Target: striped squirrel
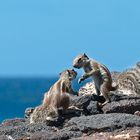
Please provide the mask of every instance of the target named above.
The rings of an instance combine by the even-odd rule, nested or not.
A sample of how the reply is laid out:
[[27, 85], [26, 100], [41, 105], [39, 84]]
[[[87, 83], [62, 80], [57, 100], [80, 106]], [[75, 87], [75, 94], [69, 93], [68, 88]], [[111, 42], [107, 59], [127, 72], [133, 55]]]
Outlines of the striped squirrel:
[[70, 101], [70, 95], [68, 94], [76, 94], [76, 93], [72, 88], [72, 81], [76, 78], [77, 74], [78, 73], [74, 70], [69, 69], [67, 70], [66, 70], [61, 73], [60, 72], [60, 77], [58, 81], [51, 87], [49, 91], [45, 93], [44, 98], [42, 105], [39, 106], [35, 108], [35, 109], [31, 115], [30, 119], [30, 123], [40, 122], [50, 120], [56, 117], [58, 117], [58, 110], [59, 108], [63, 108], [65, 111], [68, 107], [69, 109]]
[[118, 86], [116, 85], [117, 86], [112, 86], [112, 79], [111, 74], [107, 67], [104, 65], [100, 63], [95, 60], [91, 59], [85, 54], [80, 54], [82, 55], [78, 55], [74, 60], [73, 63], [73, 67], [78, 68], [78, 69], [83, 68], [85, 72], [85, 74], [80, 78], [78, 82], [80, 83], [86, 79], [90, 77], [93, 77], [95, 85], [95, 87], [97, 95], [101, 95], [99, 94], [102, 93], [106, 101], [102, 104], [102, 106], [111, 101], [109, 94], [110, 91], [112, 91], [116, 90]]

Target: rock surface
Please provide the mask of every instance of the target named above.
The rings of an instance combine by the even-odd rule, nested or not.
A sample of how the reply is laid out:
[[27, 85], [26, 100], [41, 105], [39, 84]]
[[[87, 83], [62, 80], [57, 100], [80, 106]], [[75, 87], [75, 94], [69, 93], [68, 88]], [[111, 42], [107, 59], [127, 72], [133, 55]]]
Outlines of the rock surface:
[[137, 126], [140, 127], [140, 117], [128, 114], [116, 113], [112, 113], [114, 114], [101, 114], [88, 116], [76, 117], [71, 119], [67, 124], [67, 125], [71, 127], [75, 127], [78, 131], [79, 130], [84, 133], [102, 132], [111, 132], [120, 129], [121, 131], [124, 130], [129, 127], [133, 127]]
[[86, 116], [74, 117], [69, 120], [70, 121], [65, 122], [63, 126], [61, 127], [57, 127], [47, 126], [47, 125], [43, 123], [37, 124], [29, 124], [26, 120], [22, 119], [8, 120], [2, 123], [0, 127], [0, 139], [7, 139], [11, 137], [11, 138], [16, 139], [24, 139], [37, 140], [41, 139], [41, 140], [45, 139], [50, 140], [57, 140], [62, 139], [66, 140], [71, 138], [75, 138], [88, 136], [92, 138], [96, 136], [102, 132], [104, 135], [109, 134], [109, 132], [115, 133], [124, 131], [124, 130], [128, 129], [132, 129], [133, 127], [137, 127], [138, 131], [140, 131], [140, 117], [135, 115], [120, 113], [112, 113], [110, 114], [101, 114]]
[[135, 128], [130, 128], [121, 132], [106, 132], [94, 133], [94, 134], [87, 137], [87, 136], [75, 139], [71, 139], [74, 140], [139, 140], [140, 138], [140, 128], [138, 127], [133, 127]]
[[137, 111], [140, 110], [140, 96], [133, 96], [117, 95], [112, 95], [112, 102], [108, 104], [105, 105], [102, 109], [103, 112], [106, 113], [126, 113], [133, 114]]
[[[75, 140], [124, 140], [140, 140], [140, 99], [139, 88], [140, 90], [139, 83], [140, 78], [139, 75], [139, 63], [137, 63], [136, 69], [131, 69], [126, 72], [120, 73], [116, 72], [112, 73], [113, 80], [114, 82], [119, 81], [119, 85], [122, 89], [122, 91], [120, 90], [110, 93], [111, 99], [111, 103], [106, 104], [102, 109], [99, 105], [99, 103], [103, 103], [105, 100], [103, 96], [97, 96], [95, 93], [94, 83], [92, 82], [88, 83], [83, 87], [79, 90], [79, 96], [71, 96], [71, 106], [75, 106], [80, 109], [68, 109], [67, 111], [59, 110], [59, 118], [49, 122], [30, 124], [29, 122], [30, 116], [34, 109], [35, 108], [30, 108], [26, 109], [25, 114], [25, 118], [8, 120], [3, 121], [0, 125], [0, 140], [66, 140], [70, 139]], [[130, 91], [131, 94], [128, 95], [127, 91]]]
[[[126, 137], [128, 136], [130, 140], [132, 139], [132, 135], [127, 132], [119, 136], [120, 133], [128, 129], [132, 133], [132, 129], [137, 127], [137, 134], [136, 138], [140, 136], [139, 132], [140, 130], [140, 117], [136, 111], [140, 111], [140, 96], [129, 96], [115, 93], [111, 94], [112, 102], [107, 104], [103, 108], [99, 108], [97, 102], [104, 102], [103, 96], [99, 97], [95, 95], [83, 96], [78, 96], [72, 97], [72, 101], [71, 104], [78, 106], [81, 110], [70, 109], [65, 112], [60, 112], [60, 116], [57, 120], [47, 123], [29, 124], [29, 119], [19, 119], [7, 120], [3, 122], [0, 126], [0, 139], [5, 140], [11, 139], [20, 140], [24, 140], [28, 139], [33, 140], [42, 140], [46, 139], [49, 140], [53, 140], [82, 139], [91, 139], [96, 138], [97, 140], [104, 139], [104, 137], [112, 139], [112, 140], [119, 137]], [[136, 112], [136, 115], [132, 115], [135, 113]]]

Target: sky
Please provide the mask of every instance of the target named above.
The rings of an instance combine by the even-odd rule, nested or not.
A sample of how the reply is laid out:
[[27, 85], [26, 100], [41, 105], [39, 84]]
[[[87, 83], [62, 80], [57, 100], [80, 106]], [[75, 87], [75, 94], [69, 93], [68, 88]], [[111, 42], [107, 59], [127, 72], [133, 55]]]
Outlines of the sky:
[[[134, 65], [138, 61], [140, 60], [140, 7], [139, 9], [140, 1], [138, 0], [133, 1], [131, 0], [19, 0], [4, 0], [0, 2], [0, 77], [9, 76], [55, 76], [63, 70], [72, 67], [72, 61], [78, 54], [85, 53], [90, 57], [104, 64], [112, 71], [122, 71]], [[81, 73], [82, 69], [77, 71]]]

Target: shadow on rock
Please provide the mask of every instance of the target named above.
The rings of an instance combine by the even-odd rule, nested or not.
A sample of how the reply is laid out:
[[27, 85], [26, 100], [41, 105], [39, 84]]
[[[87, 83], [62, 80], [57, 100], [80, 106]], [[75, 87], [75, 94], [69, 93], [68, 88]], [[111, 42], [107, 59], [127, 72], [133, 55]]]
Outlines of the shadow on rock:
[[103, 112], [106, 113], [125, 113], [134, 114], [135, 112], [140, 110], [140, 96], [129, 96], [121, 94], [112, 94], [111, 96], [112, 102], [105, 105], [102, 109]]

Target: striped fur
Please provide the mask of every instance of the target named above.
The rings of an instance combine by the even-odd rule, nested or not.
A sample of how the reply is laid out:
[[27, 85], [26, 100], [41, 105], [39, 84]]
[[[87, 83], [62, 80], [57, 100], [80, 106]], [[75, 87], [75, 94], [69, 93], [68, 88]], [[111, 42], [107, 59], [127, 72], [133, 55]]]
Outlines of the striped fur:
[[76, 71], [72, 70], [64, 70], [60, 75], [60, 79], [51, 87], [49, 91], [45, 93], [43, 102], [41, 106], [37, 107], [36, 108], [32, 114], [30, 119], [30, 123], [42, 122], [53, 119], [53, 118], [58, 117], [58, 110], [59, 108], [63, 108], [65, 110], [69, 107], [70, 101], [70, 95], [68, 94], [74, 94], [75, 92], [73, 90], [71, 85], [73, 80], [75, 79], [77, 75]]
[[96, 61], [97, 60], [89, 59], [89, 58], [86, 54], [82, 54], [78, 56], [74, 59], [73, 64], [74, 67], [80, 69], [78, 68], [83, 68], [85, 72], [85, 74], [79, 79], [79, 83], [80, 82], [90, 77], [93, 77], [95, 85], [95, 88], [98, 95], [100, 95], [100, 93], [102, 93], [104, 97], [106, 100], [106, 101], [103, 105], [107, 103], [108, 102], [110, 102], [109, 92], [112, 91], [116, 90], [118, 86], [116, 85], [117, 86], [112, 86], [112, 79], [111, 74], [107, 67], [104, 65]]

